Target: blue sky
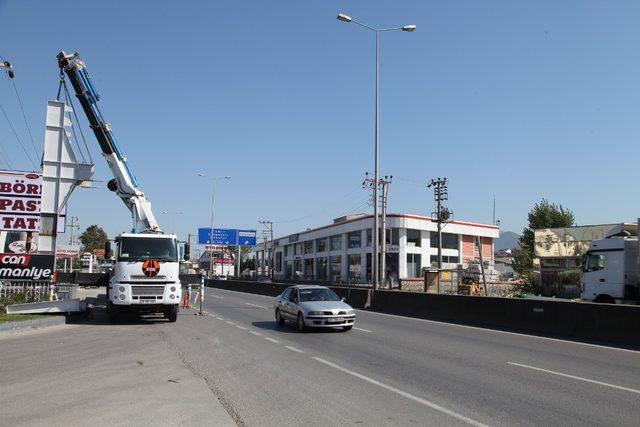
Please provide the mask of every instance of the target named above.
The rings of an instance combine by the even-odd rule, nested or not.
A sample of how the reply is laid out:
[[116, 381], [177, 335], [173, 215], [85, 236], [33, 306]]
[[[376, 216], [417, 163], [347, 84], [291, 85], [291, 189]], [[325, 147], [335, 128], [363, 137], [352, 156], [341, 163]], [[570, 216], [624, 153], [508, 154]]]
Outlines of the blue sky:
[[[334, 216], [367, 210], [367, 194], [360, 186], [365, 171], [373, 169], [374, 34], [334, 19], [341, 11], [373, 26], [418, 25], [415, 33], [385, 33], [382, 40], [381, 111], [381, 173], [395, 175], [390, 191], [390, 211], [429, 215], [434, 199], [424, 186], [431, 177], [446, 176], [450, 179], [450, 205], [458, 219], [491, 223], [494, 195], [503, 230], [520, 231], [533, 204], [543, 197], [571, 208], [579, 224], [608, 223], [636, 219], [640, 213], [635, 185], [639, 176], [640, 94], [640, 3], [632, 1], [402, 1], [157, 1], [113, 2], [0, 0], [0, 55], [14, 63], [16, 79], [38, 149], [42, 143], [45, 102], [55, 96], [58, 78], [55, 56], [59, 50], [78, 51], [85, 60], [102, 98], [100, 105], [163, 227], [183, 235], [209, 223], [210, 185], [195, 173], [233, 176], [217, 187], [216, 226], [254, 228], [260, 218], [273, 220], [278, 235], [328, 223]], [[79, 217], [82, 228], [97, 222], [111, 234], [131, 228], [128, 211], [105, 187], [110, 174], [87, 127], [96, 168], [97, 189], [75, 192], [68, 213]], [[28, 149], [30, 143], [10, 81], [0, 78], [0, 100]], [[31, 167], [4, 119], [0, 116], [0, 143], [18, 169]], [[164, 215], [163, 210], [185, 214]]]

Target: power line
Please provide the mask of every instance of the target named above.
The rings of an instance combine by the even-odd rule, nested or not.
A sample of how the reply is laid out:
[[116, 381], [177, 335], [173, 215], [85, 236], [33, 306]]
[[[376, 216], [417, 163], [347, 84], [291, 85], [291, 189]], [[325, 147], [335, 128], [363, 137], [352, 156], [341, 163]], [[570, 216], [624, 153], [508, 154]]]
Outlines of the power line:
[[18, 141], [20, 145], [26, 156], [33, 166], [36, 170], [37, 168], [36, 164], [29, 154], [24, 144], [17, 133], [2, 104], [0, 102], [0, 109], [2, 112], [14, 135]]
[[21, 98], [19, 94], [17, 86], [14, 79], [10, 79], [12, 83], [19, 105], [30, 139], [33, 148], [37, 159], [40, 155], [35, 143], [31, 130], [30, 126], [28, 122]]

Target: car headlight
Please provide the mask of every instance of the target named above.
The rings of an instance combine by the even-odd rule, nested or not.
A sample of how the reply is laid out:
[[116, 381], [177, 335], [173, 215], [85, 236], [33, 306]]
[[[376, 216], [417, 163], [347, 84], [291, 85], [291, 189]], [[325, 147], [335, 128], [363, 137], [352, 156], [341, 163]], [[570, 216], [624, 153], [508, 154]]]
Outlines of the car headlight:
[[320, 311], [311, 311], [306, 314], [313, 316], [316, 315], [321, 315], [324, 313]]
[[170, 299], [174, 299], [175, 298], [174, 294], [170, 294]]
[[170, 289], [171, 292], [175, 292], [176, 291], [176, 287], [174, 286], [173, 285]]
[[124, 300], [125, 299], [125, 295], [124, 294], [120, 294], [119, 297], [120, 300]]
[[125, 287], [123, 286], [119, 286], [118, 289], [120, 293], [124, 293], [125, 291]]
[[346, 313], [350, 315], [355, 314], [355, 313], [354, 309], [349, 309], [345, 311], [347, 312]]

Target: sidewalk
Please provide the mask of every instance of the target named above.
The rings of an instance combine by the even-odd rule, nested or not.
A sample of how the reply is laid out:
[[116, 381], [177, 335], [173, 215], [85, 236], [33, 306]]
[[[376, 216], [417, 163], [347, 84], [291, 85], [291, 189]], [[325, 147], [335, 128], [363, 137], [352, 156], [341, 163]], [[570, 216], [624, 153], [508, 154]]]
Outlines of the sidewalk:
[[166, 341], [166, 332], [182, 322], [184, 327], [195, 321], [193, 313], [188, 310], [180, 312], [178, 323], [171, 324], [163, 320], [136, 322], [114, 325], [107, 322], [106, 315], [101, 307], [97, 307], [91, 318], [76, 324], [64, 325], [35, 333], [0, 335], [0, 376], [3, 392], [0, 396], [0, 405], [3, 409], [2, 424], [43, 426], [56, 425], [208, 425], [232, 426], [236, 424], [203, 378], [182, 360], [179, 350]]

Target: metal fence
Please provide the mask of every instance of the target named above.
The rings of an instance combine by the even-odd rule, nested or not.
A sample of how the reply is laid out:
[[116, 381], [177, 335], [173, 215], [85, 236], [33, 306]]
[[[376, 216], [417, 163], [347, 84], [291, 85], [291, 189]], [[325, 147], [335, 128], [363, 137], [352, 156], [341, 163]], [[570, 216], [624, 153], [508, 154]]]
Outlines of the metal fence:
[[53, 284], [48, 281], [31, 281], [9, 280], [2, 280], [0, 283], [0, 298], [3, 299], [17, 300], [23, 302], [37, 302], [53, 300], [61, 300], [74, 299], [76, 296], [77, 285], [63, 284]]

